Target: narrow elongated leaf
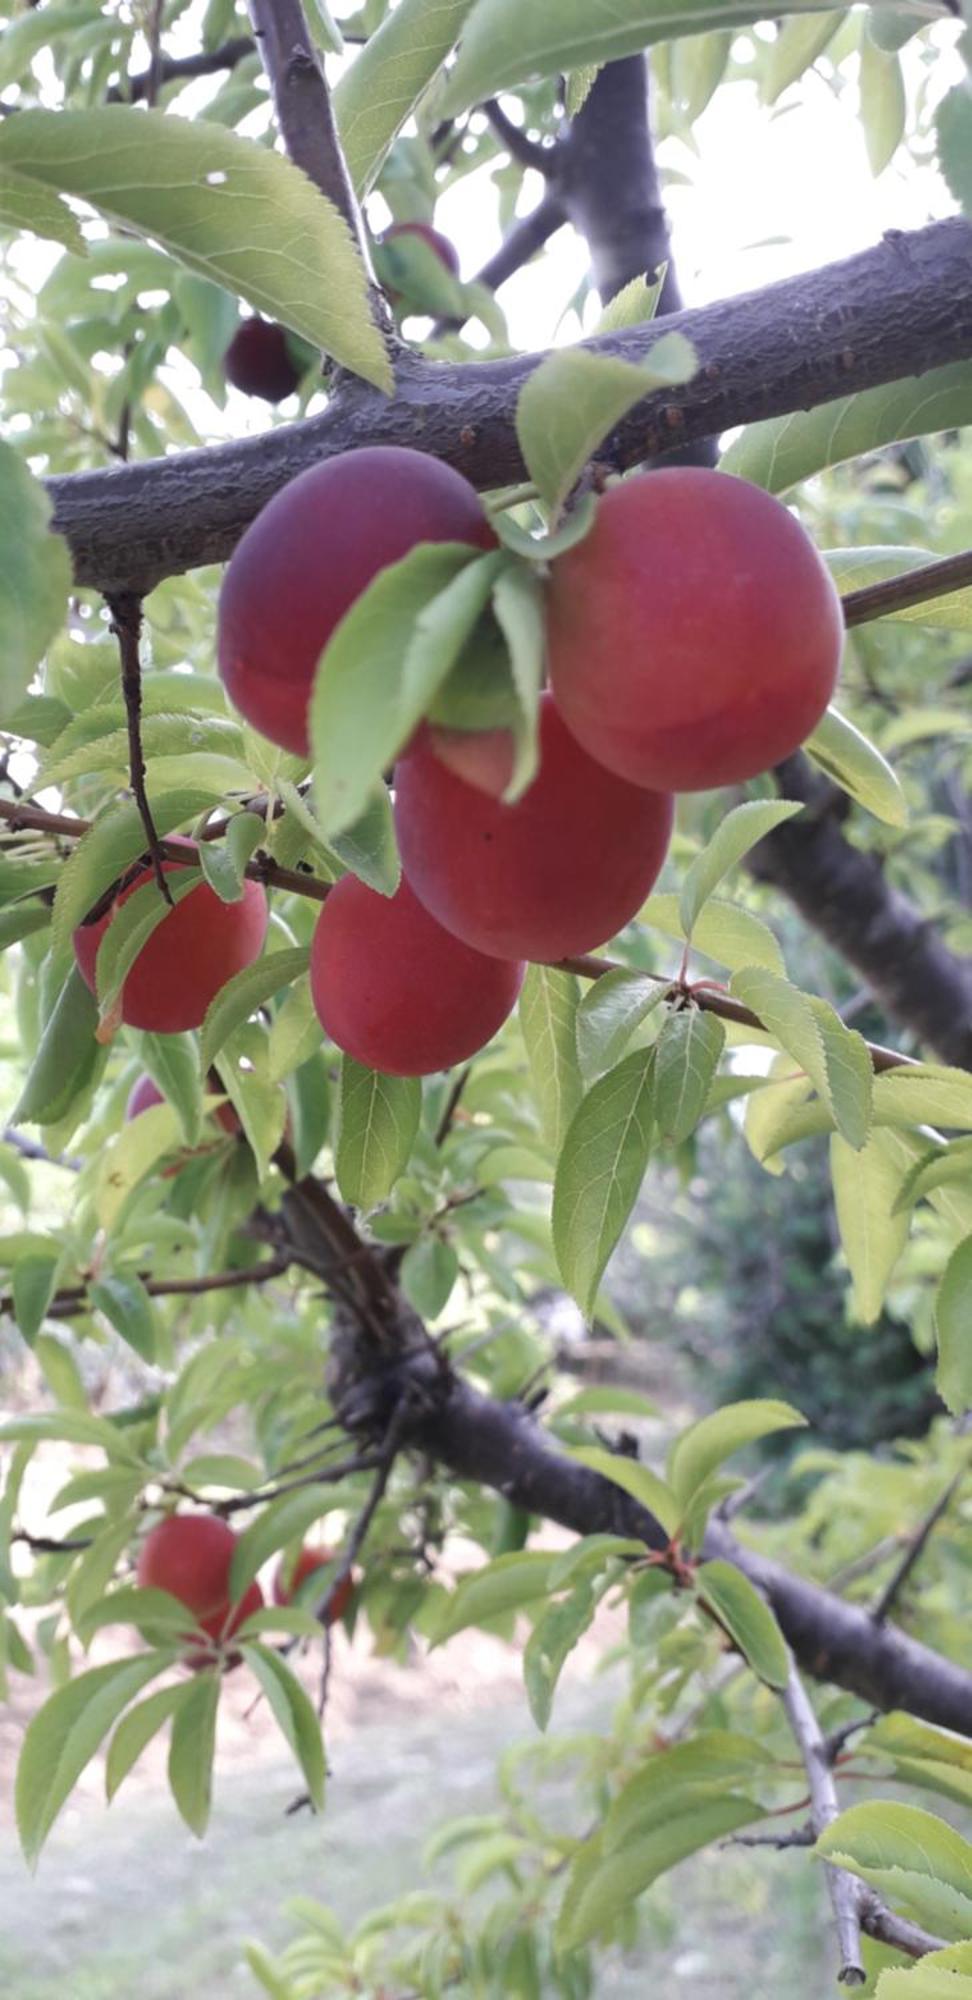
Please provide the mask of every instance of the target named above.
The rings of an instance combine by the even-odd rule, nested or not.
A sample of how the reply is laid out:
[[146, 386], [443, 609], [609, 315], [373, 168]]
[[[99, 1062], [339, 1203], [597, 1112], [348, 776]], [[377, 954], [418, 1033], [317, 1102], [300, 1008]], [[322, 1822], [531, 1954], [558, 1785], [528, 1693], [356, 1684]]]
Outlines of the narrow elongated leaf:
[[418, 1078], [391, 1077], [368, 1069], [344, 1055], [341, 1065], [335, 1169], [340, 1191], [346, 1200], [367, 1210], [386, 1198], [406, 1165], [416, 1137], [421, 1114], [422, 1088]]
[[369, 191], [395, 138], [414, 110], [454, 46], [473, 4], [472, 0], [402, 0], [390, 10], [338, 84], [333, 97], [339, 133], [353, 185], [360, 196]]
[[808, 1075], [829, 1108], [840, 1131], [849, 1145], [861, 1147], [870, 1129], [873, 1107], [873, 1071], [863, 1038], [846, 1028], [832, 1008], [819, 999], [809, 999], [783, 980], [759, 967], [735, 973], [730, 991], [756, 1013], [765, 1029]]
[[818, 1838], [816, 1852], [859, 1875], [904, 1913], [933, 1931], [950, 1938], [967, 1939], [972, 1933], [972, 1847], [957, 1831], [923, 1808], [886, 1801], [850, 1806]]
[[221, 1679], [218, 1669], [212, 1668], [197, 1674], [188, 1694], [176, 1707], [172, 1725], [168, 1763], [169, 1785], [181, 1816], [191, 1831], [201, 1839], [208, 1823], [212, 1792], [212, 1770]]
[[536, 776], [539, 759], [539, 705], [546, 664], [546, 632], [543, 588], [535, 571], [518, 564], [507, 564], [497, 575], [492, 594], [493, 614], [508, 647], [510, 674], [517, 707], [511, 722], [514, 752], [512, 773], [502, 798], [510, 804], [520, 798]]
[[189, 1148], [198, 1145], [202, 1133], [203, 1095], [195, 1038], [189, 1034], [156, 1034], [147, 1032], [133, 1033], [133, 1039], [146, 1070], [179, 1118], [183, 1138]]
[[589, 1580], [580, 1580], [562, 1601], [550, 1605], [538, 1620], [524, 1650], [524, 1681], [531, 1712], [538, 1729], [545, 1730], [549, 1721], [556, 1685], [565, 1662], [589, 1624], [596, 1608], [597, 1598]]
[[785, 1642], [774, 1615], [766, 1601], [743, 1573], [733, 1565], [722, 1561], [701, 1564], [695, 1575], [695, 1586], [699, 1596], [729, 1633], [755, 1673], [770, 1686], [779, 1689], [786, 1685], [789, 1671], [789, 1658]]
[[553, 1241], [561, 1276], [585, 1313], [590, 1315], [604, 1269], [635, 1201], [650, 1155], [653, 1125], [653, 1078], [651, 1057], [635, 1051], [597, 1082], [581, 1103], [569, 1127], [557, 1167], [552, 1208]]
[[599, 1446], [574, 1447], [569, 1455], [623, 1489], [658, 1519], [667, 1534], [673, 1535], [678, 1525], [679, 1513], [678, 1500], [671, 1487], [648, 1467], [637, 1460]]
[[18, 1831], [26, 1860], [34, 1863], [57, 1816], [81, 1774], [125, 1705], [170, 1662], [172, 1655], [154, 1653], [97, 1667], [76, 1677], [49, 1697], [28, 1726], [18, 1765], [15, 1789], [15, 1807]]
[[104, 1150], [99, 1161], [96, 1188], [96, 1212], [99, 1225], [108, 1231], [114, 1225], [132, 1192], [164, 1156], [176, 1150], [179, 1142], [178, 1124], [174, 1110], [168, 1103], [150, 1106], [135, 1119], [127, 1122]]
[[278, 1497], [261, 1508], [257, 1516], [241, 1534], [233, 1554], [229, 1580], [230, 1599], [234, 1604], [242, 1597], [250, 1583], [269, 1558], [291, 1542], [299, 1540], [335, 1506], [334, 1487], [315, 1483]]
[[864, 32], [861, 42], [859, 78], [860, 110], [871, 171], [877, 177], [888, 166], [904, 135], [906, 119], [906, 99], [900, 60], [897, 54], [880, 49], [872, 37]]
[[98, 1447], [111, 1459], [125, 1460], [130, 1464], [138, 1464], [137, 1456], [118, 1425], [103, 1418], [84, 1412], [63, 1409], [55, 1412], [40, 1412], [9, 1419], [0, 1424], [0, 1443], [22, 1442], [33, 1444], [48, 1440]]
[[676, 1440], [669, 1457], [668, 1480], [683, 1510], [689, 1504], [693, 1496], [717, 1468], [737, 1451], [767, 1435], [805, 1425], [806, 1419], [788, 1404], [765, 1399], [726, 1405], [692, 1425]]
[[562, 1143], [582, 1096], [582, 1087], [577, 1048], [576, 1018], [581, 993], [576, 977], [546, 966], [530, 965], [527, 969], [519, 1001], [519, 1017], [530, 1068], [532, 1084], [547, 1139], [556, 1151]]
[[939, 161], [950, 190], [967, 214], [972, 214], [972, 102], [966, 81], [956, 85], [946, 96], [939, 107], [936, 119]]
[[836, 33], [843, 17], [841, 10], [830, 10], [805, 16], [796, 16], [779, 21], [775, 40], [763, 61], [760, 83], [760, 95], [763, 102], [772, 106], [792, 82], [798, 81], [824, 51]]
[[610, 1929], [635, 1900], [657, 1878], [686, 1857], [762, 1816], [762, 1808], [745, 1798], [730, 1794], [698, 1802], [629, 1844], [622, 1852], [616, 1851], [602, 1858], [595, 1845], [592, 1865], [578, 1882], [570, 1877], [557, 1928], [558, 1943], [567, 1951]]
[[717, 1017], [691, 1005], [670, 1013], [662, 1028], [655, 1050], [655, 1118], [660, 1135], [676, 1146], [691, 1135], [702, 1115], [725, 1042], [725, 1028]]
[[391, 801], [384, 783], [379, 782], [373, 787], [362, 812], [348, 828], [330, 838], [329, 850], [345, 868], [378, 893], [391, 897], [399, 886], [401, 871]]
[[42, 485], [11, 445], [0, 440], [0, 728], [8, 728], [44, 651], [64, 622], [71, 579], [71, 560], [66, 542], [50, 530], [51, 504]]
[[522, 1551], [499, 1556], [481, 1568], [459, 1578], [455, 1589], [437, 1608], [433, 1626], [427, 1635], [431, 1644], [438, 1645], [469, 1626], [487, 1624], [494, 1619], [546, 1596], [554, 1557], [550, 1552]]
[[962, 1416], [972, 1405], [972, 1237], [967, 1237], [956, 1249], [949, 1260], [937, 1291], [935, 1301], [935, 1322], [938, 1345], [937, 1385], [943, 1400], [955, 1416]]
[[720, 461], [721, 469], [746, 478], [777, 494], [824, 469], [892, 443], [972, 423], [972, 363], [960, 362], [913, 377], [837, 399], [814, 410], [766, 420], [748, 427], [729, 447]]
[[60, 1256], [60, 1251], [53, 1250], [48, 1253], [35, 1252], [20, 1258], [13, 1268], [11, 1285], [16, 1323], [23, 1338], [28, 1345], [33, 1345], [45, 1317], [56, 1287]]
[[248, 1020], [274, 994], [306, 974], [309, 961], [309, 949], [301, 947], [269, 952], [229, 980], [210, 1005], [203, 1023], [199, 1057], [201, 1074], [205, 1074], [232, 1034]]
[[314, 1705], [298, 1679], [280, 1654], [258, 1643], [249, 1643], [242, 1648], [244, 1659], [262, 1687], [274, 1716], [293, 1751], [303, 1774], [312, 1803], [318, 1811], [323, 1808], [326, 1770], [320, 1723]]
[[634, 404], [658, 387], [689, 381], [697, 368], [694, 351], [682, 335], [662, 335], [643, 363], [636, 364], [574, 348], [554, 351], [528, 376], [517, 402], [517, 432], [525, 464], [555, 518], [583, 469], [608, 434]]
[[634, 1839], [674, 1813], [688, 1809], [693, 1803], [733, 1790], [737, 1784], [753, 1782], [773, 1767], [772, 1754], [753, 1739], [729, 1730], [702, 1730], [688, 1741], [654, 1751], [613, 1800], [601, 1831], [605, 1855], [626, 1847]]
[[156, 1358], [157, 1326], [155, 1307], [141, 1280], [134, 1274], [107, 1273], [91, 1284], [90, 1293], [92, 1304], [100, 1310], [130, 1347], [146, 1361], [151, 1362]]
[[[142, 108], [112, 106], [96, 110], [23, 111], [0, 129], [0, 164], [53, 190], [85, 199], [111, 219], [162, 245], [191, 270], [241, 296], [376, 385], [390, 391], [393, 379], [383, 343], [369, 310], [364, 266], [345, 222], [331, 202], [284, 156], [205, 121], [196, 123]], [[308, 272], [318, 273], [319, 283], [308, 284]]]
[[885, 823], [897, 827], [905, 826], [908, 819], [907, 802], [896, 774], [881, 754], [854, 725], [832, 708], [828, 708], [822, 720], [803, 746], [806, 752], [820, 768], [857, 802]]
[[909, 1215], [895, 1212], [895, 1202], [902, 1176], [901, 1154], [894, 1135], [877, 1130], [863, 1150], [852, 1150], [837, 1133], [831, 1138], [831, 1166], [836, 1214], [842, 1245], [852, 1277], [854, 1311], [863, 1324], [873, 1323], [880, 1313], [890, 1278], [908, 1237]]
[[169, 1719], [177, 1707], [192, 1694], [192, 1684], [184, 1681], [160, 1689], [137, 1704], [125, 1714], [114, 1731], [106, 1759], [106, 1795], [110, 1802], [150, 1740]]
[[681, 892], [679, 914], [685, 935], [690, 936], [699, 913], [726, 875], [763, 836], [802, 810], [800, 803], [782, 801], [750, 801], [735, 808], [722, 820], [716, 832], [688, 869]]

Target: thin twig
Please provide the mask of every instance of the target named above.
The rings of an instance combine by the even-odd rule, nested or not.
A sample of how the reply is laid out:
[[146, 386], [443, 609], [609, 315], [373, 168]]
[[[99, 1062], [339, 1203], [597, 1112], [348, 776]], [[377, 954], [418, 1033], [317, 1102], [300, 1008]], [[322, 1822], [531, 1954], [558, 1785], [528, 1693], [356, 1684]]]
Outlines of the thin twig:
[[173, 907], [173, 898], [165, 874], [159, 840], [146, 790], [146, 769], [141, 738], [141, 679], [140, 638], [142, 619], [141, 599], [127, 592], [109, 600], [113, 632], [119, 641], [122, 690], [126, 709], [131, 786], [144, 828], [148, 850], [159, 890], [168, 906]]
[[83, 1164], [81, 1160], [70, 1156], [50, 1154], [42, 1144], [23, 1135], [10, 1126], [6, 1126], [2, 1132], [3, 1142], [9, 1145], [26, 1159], [37, 1161], [64, 1169], [73, 1173], [81, 1172]]
[[558, 149], [556, 143], [549, 145], [532, 140], [526, 132], [509, 118], [495, 98], [484, 102], [482, 108], [495, 134], [501, 141], [512, 159], [525, 167], [532, 168], [548, 177], [554, 170], [554, 164]]
[[359, 1473], [373, 1470], [382, 1463], [379, 1453], [371, 1452], [354, 1455], [336, 1465], [309, 1472], [289, 1480], [282, 1480], [255, 1491], [248, 1491], [214, 1505], [212, 1511], [224, 1517], [277, 1499], [289, 1493], [315, 1485], [330, 1485]]
[[909, 1541], [901, 1558], [891, 1576], [881, 1590], [871, 1610], [871, 1617], [878, 1626], [885, 1622], [901, 1591], [924, 1552], [935, 1528], [946, 1514], [968, 1471], [968, 1466], [963, 1466], [954, 1476]]
[[451, 1129], [461, 1097], [471, 1074], [471, 1065], [467, 1064], [458, 1074], [450, 1090], [434, 1136], [434, 1143], [437, 1149], [442, 1147]]
[[883, 617], [890, 612], [948, 595], [972, 583], [972, 550], [967, 550], [849, 593], [841, 599], [845, 627], [849, 628]]
[[[43, 831], [62, 838], [81, 839], [94, 822], [79, 816], [55, 813], [19, 800], [11, 801], [0, 799], [0, 821], [5, 821], [17, 829]], [[267, 856], [258, 856], [246, 864], [243, 872], [247, 879], [322, 902], [326, 899], [332, 885], [309, 873], [284, 867]], [[201, 829], [192, 841], [180, 837], [179, 842], [163, 839], [158, 841], [158, 851], [163, 860], [171, 859], [182, 866], [193, 865], [193, 846], [224, 835], [228, 821], [224, 819], [214, 826]]]
[[107, 103], [134, 103], [148, 98], [154, 75], [156, 90], [171, 82], [187, 81], [232, 69], [256, 50], [256, 41], [250, 36], [239, 36], [230, 39], [214, 49], [179, 58], [162, 58], [155, 71], [150, 69], [129, 77], [123, 84], [112, 86], [107, 93]]
[[867, 1714], [850, 1721], [829, 1733], [824, 1740], [825, 1755], [829, 1764], [833, 1767], [848, 1743], [856, 1735], [872, 1727], [879, 1719], [881, 1711], [877, 1709], [871, 1709]]
[[343, 216], [359, 249], [365, 246], [360, 214], [337, 133], [327, 82], [308, 29], [301, 0], [250, 0], [250, 10], [262, 59], [270, 84], [279, 127], [289, 155]]
[[[146, 1292], [153, 1297], [180, 1296], [195, 1297], [222, 1290], [265, 1283], [285, 1273], [292, 1259], [282, 1252], [256, 1265], [193, 1279], [155, 1280], [147, 1273], [140, 1273], [139, 1278]], [[88, 1285], [61, 1288], [53, 1297], [46, 1310], [46, 1317], [63, 1319], [80, 1315], [89, 1310]], [[13, 1295], [0, 1295], [0, 1313], [11, 1313], [16, 1309]]]
[[812, 1825], [808, 1822], [788, 1832], [776, 1835], [772, 1834], [737, 1834], [729, 1836], [721, 1845], [753, 1848], [770, 1848], [777, 1851], [783, 1851], [794, 1848], [808, 1848], [815, 1844], [817, 1836]]
[[[567, 221], [566, 213], [558, 196], [548, 189], [539, 203], [529, 214], [515, 222], [499, 247], [475, 275], [472, 282], [496, 292], [508, 279], [529, 262], [545, 244]], [[431, 331], [433, 340], [459, 328], [466, 322], [463, 318], [445, 316], [437, 321]]]
[[[783, 1695], [783, 1703], [806, 1770], [811, 1800], [811, 1827], [818, 1838], [840, 1814], [837, 1792], [820, 1725], [793, 1660]], [[847, 1986], [864, 1985], [867, 1977], [860, 1952], [861, 1910], [860, 1884], [845, 1871], [829, 1863], [824, 1868], [835, 1921], [841, 1963], [837, 1981]]]

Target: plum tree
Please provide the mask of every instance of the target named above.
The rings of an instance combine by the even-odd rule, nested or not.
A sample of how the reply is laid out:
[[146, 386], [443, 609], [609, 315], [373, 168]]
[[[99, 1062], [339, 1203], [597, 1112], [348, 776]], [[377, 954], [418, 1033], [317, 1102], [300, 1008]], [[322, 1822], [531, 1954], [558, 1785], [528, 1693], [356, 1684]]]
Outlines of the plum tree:
[[278, 323], [254, 316], [242, 321], [224, 353], [223, 367], [227, 383], [244, 393], [276, 404], [295, 392], [301, 379], [290, 350], [285, 329]]
[[698, 466], [640, 474], [603, 495], [589, 536], [552, 563], [547, 602], [549, 671], [554, 697], [567, 726], [592, 757], [633, 783], [689, 792], [739, 782], [761, 773], [794, 751], [814, 728], [832, 698], [840, 661], [843, 627], [837, 590], [806, 532], [782, 504], [754, 485]]
[[427, 1075], [468, 1059], [492, 1038], [515, 1005], [523, 973], [522, 964], [483, 956], [445, 930], [421, 903], [404, 875], [393, 897], [384, 897], [351, 875], [343, 877], [327, 897], [314, 933], [310, 972], [314, 1005], [324, 1029], [338, 1047], [364, 1065], [394, 1075]]
[[[247, 880], [241, 900], [225, 904], [207, 883], [201, 883], [165, 914], [142, 948], [124, 981], [121, 994], [121, 1019], [127, 1025], [162, 1033], [180, 1032], [200, 1026], [209, 1005], [228, 980], [259, 957], [269, 920], [266, 894], [260, 885]], [[95, 974], [98, 950], [116, 910], [154, 878], [150, 867], [143, 868], [119, 894], [109, 910], [94, 922], [81, 925], [74, 932], [73, 943], [78, 969], [92, 992], [96, 991]], [[180, 863], [166, 860], [165, 871], [178, 870]]]
[[319, 658], [337, 624], [380, 570], [401, 559], [420, 542], [457, 541], [488, 549], [495, 540], [480, 499], [465, 479], [450, 468], [411, 448], [388, 446], [345, 452], [299, 475], [269, 502], [239, 541], [224, 575], [219, 604], [219, 669], [230, 697], [247, 720], [273, 741], [299, 755], [308, 754], [307, 707]]
[[[294, 1558], [282, 1557], [274, 1575], [272, 1589], [273, 1603], [283, 1606], [292, 1603], [298, 1595], [307, 1577], [333, 1564], [337, 1553], [329, 1547], [314, 1547], [305, 1543]], [[340, 1580], [328, 1609], [327, 1624], [334, 1624], [340, 1621], [353, 1597], [354, 1581], [350, 1574]]]
[[447, 769], [425, 735], [412, 745], [396, 768], [395, 819], [402, 859], [415, 893], [443, 926], [477, 950], [505, 958], [552, 960], [586, 952], [610, 938], [634, 915], [650, 891], [664, 862], [672, 827], [672, 797], [628, 783], [595, 762], [570, 734], [548, 694], [540, 707], [540, 760], [538, 774], [518, 803], [505, 804]]
[[388, 242], [403, 236], [415, 236], [424, 242], [436, 255], [451, 275], [458, 276], [460, 268], [459, 256], [451, 240], [432, 225], [421, 221], [403, 221], [394, 223], [384, 232], [383, 241]]
[[[196, 1626], [216, 1645], [226, 1641], [264, 1601], [261, 1586], [253, 1580], [235, 1603], [231, 1600], [229, 1584], [230, 1570], [238, 1538], [225, 1520], [210, 1513], [166, 1516], [146, 1537], [137, 1559], [136, 1580], [139, 1588], [164, 1590], [179, 1600], [193, 1615]], [[193, 1666], [208, 1665], [211, 1655], [205, 1651], [191, 1654], [188, 1663]]]

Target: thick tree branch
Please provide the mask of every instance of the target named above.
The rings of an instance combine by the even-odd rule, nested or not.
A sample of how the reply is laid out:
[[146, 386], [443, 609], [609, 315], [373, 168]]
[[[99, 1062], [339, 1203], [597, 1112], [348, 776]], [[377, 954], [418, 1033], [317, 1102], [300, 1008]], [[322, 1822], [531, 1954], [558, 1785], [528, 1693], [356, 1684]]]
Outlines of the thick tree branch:
[[661, 315], [680, 311], [682, 301], [671, 257], [670, 235], [652, 146], [648, 112], [648, 68], [644, 56], [634, 56], [606, 65], [600, 72], [584, 104], [558, 148], [554, 184], [569, 217], [590, 248], [594, 282], [603, 302], [611, 298], [635, 277], [649, 275], [666, 265], [666, 273], [658, 310]]
[[[433, 364], [406, 356], [398, 360], [396, 394], [390, 400], [362, 383], [347, 382], [321, 415], [254, 438], [133, 465], [51, 479], [56, 528], [71, 544], [78, 584], [143, 593], [168, 575], [226, 558], [249, 522], [281, 486], [310, 465], [365, 442], [417, 446], [461, 470], [479, 488], [511, 484], [525, 475], [514, 424], [516, 397], [540, 357], [520, 356], [487, 363]], [[652, 394], [630, 412], [598, 454], [617, 470], [710, 436], [731, 425], [814, 407], [837, 396], [929, 370], [972, 354], [972, 227], [955, 218], [908, 235], [896, 233], [874, 248], [810, 274], [669, 319], [694, 342], [701, 366], [690, 384]], [[643, 358], [658, 337], [658, 328], [640, 326], [597, 338], [589, 347], [632, 360]]]
[[363, 248], [364, 239], [360, 216], [339, 141], [326, 80], [307, 26], [301, 0], [249, 0], [258, 45], [271, 87], [278, 123], [290, 157], [342, 214], [356, 242]]
[[837, 816], [840, 796], [800, 753], [781, 766], [778, 774], [782, 796], [803, 801], [808, 810], [775, 831], [754, 850], [748, 864], [758, 880], [772, 884], [786, 894], [807, 921], [864, 979], [883, 1008], [950, 1064], [972, 1069], [972, 959], [956, 955], [904, 895], [887, 882], [881, 857], [857, 849], [845, 837]]

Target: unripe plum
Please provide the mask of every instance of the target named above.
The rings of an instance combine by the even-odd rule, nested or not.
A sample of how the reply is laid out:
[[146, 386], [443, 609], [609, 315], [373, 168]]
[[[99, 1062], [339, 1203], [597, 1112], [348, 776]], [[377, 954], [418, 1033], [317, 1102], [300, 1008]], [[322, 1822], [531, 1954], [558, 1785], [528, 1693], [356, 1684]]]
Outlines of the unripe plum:
[[244, 393], [276, 404], [297, 390], [300, 375], [290, 352], [284, 327], [256, 316], [242, 321], [225, 352], [223, 366], [227, 383]]
[[430, 740], [422, 737], [398, 763], [395, 775], [395, 821], [403, 864], [415, 891], [438, 921], [469, 945], [498, 957], [552, 960], [583, 953], [611, 938], [640, 909], [664, 862], [672, 827], [672, 797], [627, 783], [590, 758], [566, 729], [549, 695], [542, 696], [539, 721], [540, 763], [537, 775], [519, 802], [505, 804], [446, 769]]
[[477, 493], [460, 474], [425, 454], [404, 447], [382, 446], [349, 451], [309, 469], [282, 489], [260, 513], [239, 541], [224, 575], [219, 604], [219, 670], [230, 697], [245, 719], [272, 741], [301, 756], [308, 754], [307, 708], [319, 659], [336, 626], [377, 574], [421, 543], [455, 541], [487, 549], [496, 541]]
[[843, 629], [839, 597], [828, 572], [804, 529], [780, 502], [749, 482], [701, 467], [667, 468], [626, 480], [601, 497], [590, 535], [552, 562], [547, 601], [548, 662], [553, 696], [569, 729], [593, 758], [636, 784], [685, 792], [733, 784], [755, 776], [793, 752], [815, 727], [832, 697], [840, 663]]
[[460, 268], [459, 256], [452, 242], [431, 224], [419, 221], [394, 222], [384, 233], [383, 241], [391, 241], [398, 237], [412, 235], [418, 237], [428, 245], [451, 275], [458, 277]]
[[317, 924], [311, 948], [310, 977], [314, 1005], [325, 1032], [340, 1048], [363, 1065], [394, 1075], [424, 1075], [466, 1060], [491, 1040], [514, 1006], [524, 970], [520, 964], [483, 957], [442, 928], [419, 901], [404, 876], [394, 897], [386, 898], [348, 874], [331, 889]]
[[[267, 899], [261, 885], [246, 880], [241, 900], [225, 904], [204, 881], [167, 912], [145, 943], [122, 985], [120, 1018], [130, 1026], [162, 1033], [180, 1032], [200, 1026], [210, 1004], [230, 978], [255, 960], [262, 949], [268, 921]], [[153, 870], [146, 866], [119, 895], [110, 909], [95, 922], [78, 926], [72, 939], [80, 973], [92, 992], [96, 991], [95, 970], [99, 946], [117, 908], [153, 878]], [[178, 862], [164, 861], [165, 872], [178, 869]]]
[[[304, 1544], [293, 1563], [282, 1558], [274, 1575], [272, 1590], [273, 1602], [283, 1607], [295, 1601], [306, 1578], [333, 1563], [336, 1558], [336, 1551], [325, 1547], [317, 1548]], [[354, 1582], [350, 1574], [341, 1579], [328, 1610], [327, 1625], [333, 1625], [342, 1618], [353, 1596]]]
[[[135, 1577], [140, 1588], [164, 1590], [176, 1598], [192, 1613], [195, 1624], [217, 1645], [231, 1637], [264, 1600], [259, 1584], [252, 1581], [236, 1604], [231, 1603], [229, 1591], [230, 1569], [238, 1537], [223, 1519], [212, 1514], [169, 1515], [151, 1531], [141, 1547]], [[212, 1655], [206, 1650], [191, 1653], [187, 1663], [195, 1668], [210, 1664]]]

